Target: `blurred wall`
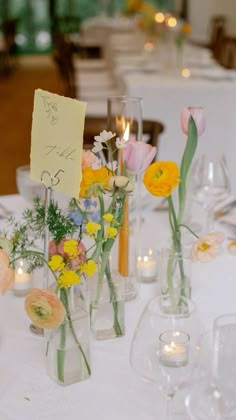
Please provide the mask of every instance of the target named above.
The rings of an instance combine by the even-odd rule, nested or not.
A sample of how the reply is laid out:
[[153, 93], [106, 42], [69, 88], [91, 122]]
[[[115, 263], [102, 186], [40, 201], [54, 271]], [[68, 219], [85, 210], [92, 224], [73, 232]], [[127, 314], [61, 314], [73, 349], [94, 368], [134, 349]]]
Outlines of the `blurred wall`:
[[231, 35], [236, 36], [236, 0], [189, 0], [188, 10], [189, 16], [189, 20], [192, 26], [192, 39], [203, 42], [209, 41], [209, 33], [210, 29], [209, 24], [212, 16], [221, 15], [225, 15], [228, 19], [228, 23], [227, 32]]

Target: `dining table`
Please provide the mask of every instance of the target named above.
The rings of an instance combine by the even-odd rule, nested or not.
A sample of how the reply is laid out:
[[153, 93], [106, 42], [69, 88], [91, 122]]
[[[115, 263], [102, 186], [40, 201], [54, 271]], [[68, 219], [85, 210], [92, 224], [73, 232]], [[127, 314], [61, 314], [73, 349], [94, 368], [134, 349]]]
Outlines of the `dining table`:
[[[96, 417], [103, 420], [160, 420], [164, 419], [165, 398], [156, 385], [141, 378], [131, 368], [129, 356], [132, 339], [137, 323], [147, 303], [160, 292], [160, 276], [153, 283], [139, 283], [136, 298], [125, 303], [125, 336], [108, 340], [95, 340], [91, 335], [91, 360], [92, 374], [88, 379], [68, 386], [59, 385], [47, 376], [45, 358], [45, 337], [34, 334], [30, 331], [30, 321], [24, 309], [25, 298], [14, 294], [11, 290], [0, 297], [0, 420], [71, 420], [92, 420]], [[236, 254], [229, 252], [226, 239], [218, 256], [208, 263], [192, 263], [192, 299], [195, 303], [204, 330], [211, 330], [216, 317], [223, 314], [236, 312], [235, 296], [236, 290], [235, 272], [236, 264]], [[157, 205], [156, 198], [152, 197], [149, 203], [142, 211], [143, 221], [140, 234], [143, 246], [152, 247], [159, 250], [169, 242], [168, 212]], [[23, 210], [32, 204], [18, 194], [0, 196], [1, 209], [0, 216], [0, 230], [7, 229], [9, 213], [19, 221]], [[189, 419], [185, 410], [184, 399], [188, 389], [188, 384], [176, 394], [174, 402], [174, 419]], [[131, 229], [129, 252], [131, 258], [135, 251], [135, 242]]]
[[236, 194], [236, 180], [235, 157], [236, 144], [235, 127], [236, 92], [236, 70], [223, 68], [213, 57], [210, 50], [187, 42], [183, 47], [181, 62], [177, 64], [176, 49], [173, 43], [169, 45], [162, 45], [154, 42], [144, 45], [143, 50], [138, 53], [132, 53], [131, 46], [129, 52], [127, 42], [120, 46], [119, 53], [113, 53], [113, 68], [117, 78], [123, 81], [127, 95], [142, 98], [143, 118], [160, 121], [164, 124], [165, 128], [158, 144], [157, 160], [175, 160], [179, 165], [185, 144], [185, 138], [181, 129], [180, 116], [182, 109], [189, 106], [200, 106], [204, 108], [206, 119], [206, 130], [199, 140], [195, 157], [198, 158], [204, 154], [213, 160], [217, 160], [224, 155], [231, 180], [232, 193]]

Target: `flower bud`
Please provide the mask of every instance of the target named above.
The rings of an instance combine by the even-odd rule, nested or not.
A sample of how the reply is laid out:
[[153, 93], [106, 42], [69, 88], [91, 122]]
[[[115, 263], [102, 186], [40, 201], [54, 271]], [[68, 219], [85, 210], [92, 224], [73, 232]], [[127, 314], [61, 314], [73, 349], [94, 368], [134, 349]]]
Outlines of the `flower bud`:
[[193, 118], [197, 128], [198, 136], [202, 135], [205, 130], [205, 118], [203, 110], [203, 107], [189, 107], [184, 109], [183, 109], [181, 113], [181, 125], [182, 131], [186, 134], [188, 134], [188, 128], [190, 116]]
[[133, 183], [132, 182], [128, 177], [124, 176], [112, 176], [109, 180], [109, 187], [112, 188], [118, 188], [122, 189], [126, 192], [128, 193], [133, 191], [134, 189]]

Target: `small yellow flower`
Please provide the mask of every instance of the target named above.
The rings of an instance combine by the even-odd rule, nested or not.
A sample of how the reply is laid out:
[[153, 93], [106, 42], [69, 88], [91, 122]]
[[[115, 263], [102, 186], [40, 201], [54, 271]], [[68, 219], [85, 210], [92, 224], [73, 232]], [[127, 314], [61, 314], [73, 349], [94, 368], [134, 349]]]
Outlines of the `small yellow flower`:
[[87, 262], [82, 265], [81, 270], [84, 273], [89, 277], [93, 276], [95, 273], [97, 269], [97, 267], [96, 263], [92, 260], [88, 260]]
[[106, 226], [105, 231], [106, 229], [106, 236], [109, 238], [115, 238], [117, 234], [117, 229], [113, 227], [109, 226]]
[[108, 222], [111, 222], [113, 219], [113, 215], [111, 213], [107, 213], [103, 215], [103, 219]]
[[48, 263], [48, 264], [53, 271], [62, 270], [65, 266], [64, 261], [63, 263], [63, 258], [59, 255], [52, 255], [50, 259]]
[[97, 232], [97, 231], [101, 229], [101, 225], [95, 222], [91, 221], [89, 221], [85, 226], [86, 230], [89, 235], [93, 237]]
[[60, 288], [66, 288], [79, 283], [81, 282], [81, 278], [80, 277], [75, 271], [71, 270], [64, 270], [58, 279], [58, 284]]
[[78, 255], [78, 243], [75, 239], [72, 239], [65, 241], [63, 246], [64, 252], [68, 254], [71, 258], [76, 258]]
[[180, 182], [179, 168], [175, 162], [169, 161], [158, 161], [160, 162], [155, 162], [148, 167], [145, 171], [143, 181], [145, 185], [149, 192], [155, 196], [162, 196], [167, 197], [171, 194], [173, 190]]

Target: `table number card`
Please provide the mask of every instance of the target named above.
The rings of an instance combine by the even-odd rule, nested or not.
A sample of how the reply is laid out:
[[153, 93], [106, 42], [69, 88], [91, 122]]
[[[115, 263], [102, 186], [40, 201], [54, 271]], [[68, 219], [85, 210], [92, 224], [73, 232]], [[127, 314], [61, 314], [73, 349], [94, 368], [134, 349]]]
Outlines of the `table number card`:
[[82, 159], [83, 137], [86, 103], [74, 99], [68, 98], [39, 89], [35, 90], [31, 140], [31, 178], [40, 182], [43, 171], [47, 171], [55, 180], [53, 188], [62, 192], [72, 197], [78, 197], [79, 193], [82, 174], [81, 165]]

